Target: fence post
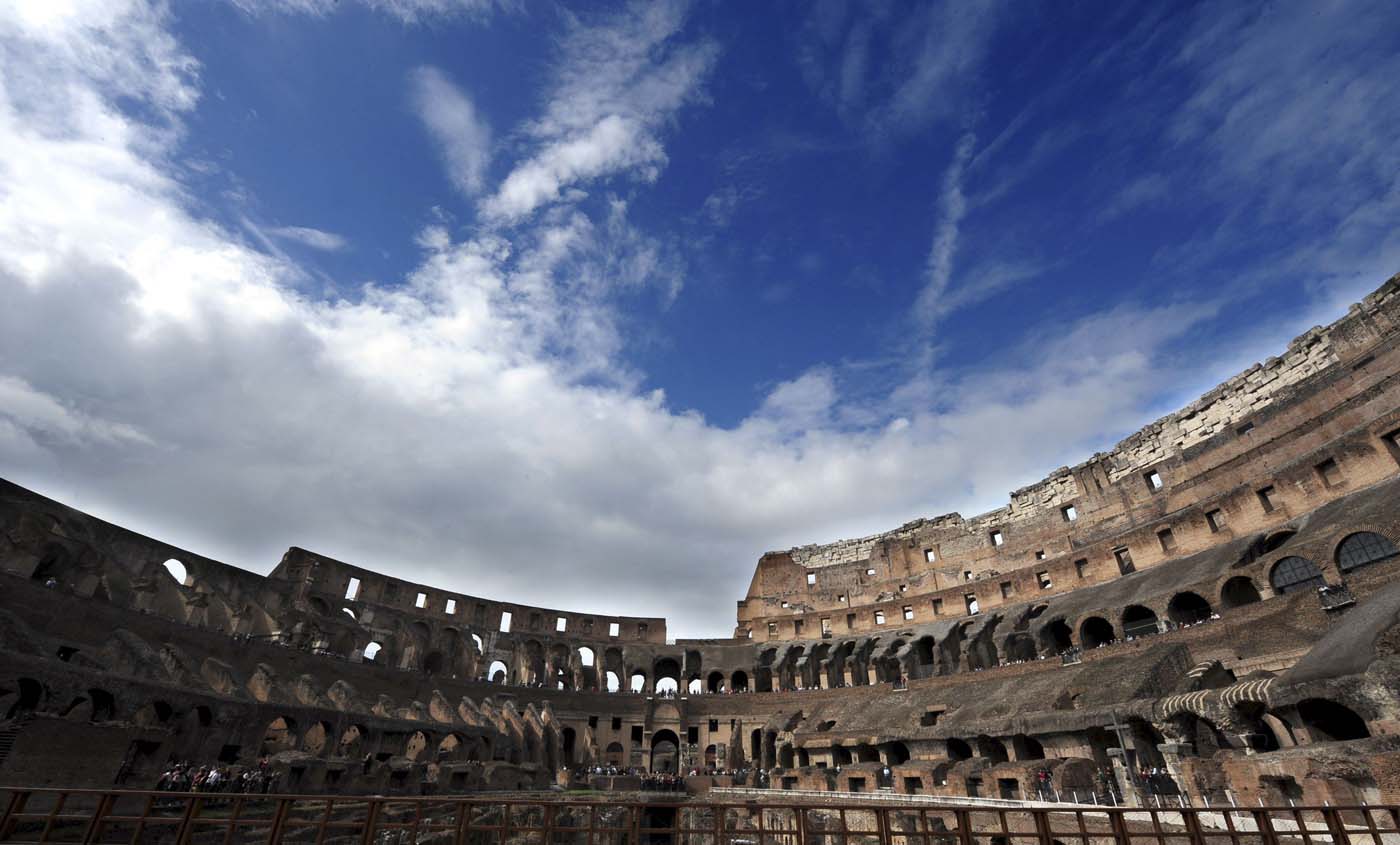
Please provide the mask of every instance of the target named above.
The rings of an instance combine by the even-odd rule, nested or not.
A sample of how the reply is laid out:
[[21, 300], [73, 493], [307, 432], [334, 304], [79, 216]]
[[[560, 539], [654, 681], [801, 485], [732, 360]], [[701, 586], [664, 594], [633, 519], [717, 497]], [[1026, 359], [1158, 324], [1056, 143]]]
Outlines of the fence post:
[[[290, 799], [284, 798], [278, 800], [277, 810], [274, 815], [268, 841], [269, 845], [278, 845], [282, 842], [283, 830], [290, 806]], [[183, 844], [184, 840], [179, 841]]]
[[1034, 821], [1041, 845], [1053, 845], [1053, 837], [1051, 831], [1049, 812], [1043, 809], [1032, 809]]
[[974, 840], [971, 830], [971, 824], [970, 811], [966, 809], [956, 809], [954, 814], [957, 821], [958, 829], [959, 845], [974, 845]]
[[[105, 793], [99, 801], [82, 840], [85, 845], [98, 841], [103, 823], [103, 819], [109, 811], [114, 796]], [[0, 825], [0, 830], [3, 830], [3, 825]]]
[[368, 807], [364, 830], [361, 840], [361, 845], [373, 845], [376, 832], [380, 806], [379, 797], [372, 797], [368, 799]]
[[22, 790], [16, 790], [11, 793], [11, 797], [3, 816], [0, 816], [0, 837], [8, 837], [10, 833], [9, 827], [14, 816], [22, 812], [27, 804], [30, 792]]

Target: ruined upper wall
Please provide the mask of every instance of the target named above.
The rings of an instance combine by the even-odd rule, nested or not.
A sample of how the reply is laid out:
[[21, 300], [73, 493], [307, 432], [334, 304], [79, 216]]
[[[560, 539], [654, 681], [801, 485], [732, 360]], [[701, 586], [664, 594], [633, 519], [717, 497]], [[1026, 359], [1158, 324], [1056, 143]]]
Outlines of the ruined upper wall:
[[1097, 454], [1075, 468], [1061, 467], [1042, 480], [1011, 492], [1008, 505], [966, 520], [958, 512], [914, 520], [894, 530], [859, 538], [795, 547], [786, 551], [796, 565], [811, 569], [869, 560], [877, 547], [885, 543], [905, 541], [930, 530], [962, 527], [971, 532], [1036, 518], [1067, 504], [1083, 492], [1076, 476], [1101, 467], [1106, 481], [1113, 483], [1180, 456], [1218, 434], [1232, 429], [1287, 395], [1294, 386], [1343, 361], [1349, 361], [1396, 332], [1400, 322], [1400, 274], [1395, 275], [1328, 327], [1315, 327], [1294, 339], [1282, 354], [1255, 365], [1217, 386], [1189, 405], [1155, 421], [1123, 439], [1110, 452]]

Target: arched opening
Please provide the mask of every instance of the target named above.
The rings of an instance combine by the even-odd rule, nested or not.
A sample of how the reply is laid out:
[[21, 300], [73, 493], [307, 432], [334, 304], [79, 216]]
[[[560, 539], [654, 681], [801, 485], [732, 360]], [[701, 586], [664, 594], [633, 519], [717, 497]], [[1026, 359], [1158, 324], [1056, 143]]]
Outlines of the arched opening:
[[638, 670], [633, 672], [630, 677], [629, 688], [632, 693], [641, 693], [646, 689], [646, 674]]
[[422, 731], [414, 731], [409, 737], [404, 747], [403, 756], [408, 759], [416, 761], [421, 758], [426, 749], [429, 747], [430, 741], [427, 735]]
[[843, 746], [837, 745], [832, 747], [832, 756], [834, 764], [838, 766], [849, 765], [853, 762], [852, 757], [851, 750]]
[[1055, 619], [1043, 627], [1039, 634], [1040, 643], [1042, 651], [1048, 655], [1058, 655], [1073, 648], [1072, 631], [1064, 619]]
[[716, 694], [724, 691], [724, 685], [725, 681], [723, 673], [718, 671], [712, 671], [708, 676], [706, 683], [706, 691], [711, 694]]
[[910, 754], [907, 746], [902, 741], [890, 741], [881, 746], [885, 764], [891, 766], [902, 764], [906, 762], [910, 759]]
[[172, 558], [163, 563], [163, 568], [177, 584], [184, 586], [188, 584], [188, 573], [186, 567], [181, 561]]
[[667, 728], [654, 733], [652, 739], [650, 771], [654, 773], [676, 773], [679, 747], [679, 740], [676, 734]]
[[297, 732], [295, 722], [289, 718], [280, 716], [271, 721], [265, 730], [259, 749], [258, 756], [263, 757], [272, 755], [285, 751], [293, 750], [296, 746]]
[[1283, 546], [1291, 540], [1295, 535], [1296, 531], [1286, 529], [1274, 533], [1266, 537], [1262, 545], [1262, 553], [1267, 553], [1275, 551]]
[[1339, 570], [1344, 573], [1350, 572], [1363, 567], [1400, 556], [1400, 551], [1388, 538], [1373, 532], [1358, 532], [1348, 536], [1339, 544], [1336, 556], [1336, 560]]
[[1204, 598], [1193, 592], [1187, 591], [1174, 595], [1167, 608], [1168, 618], [1178, 625], [1191, 625], [1208, 620], [1212, 614], [1212, 608]]
[[979, 735], [977, 739], [978, 756], [989, 760], [995, 763], [1004, 763], [1008, 761], [1009, 757], [1005, 744], [998, 739], [985, 735]]
[[1028, 633], [1013, 633], [1006, 640], [1003, 647], [1006, 660], [1013, 663], [1037, 660], [1037, 654], [1034, 642]]
[[1152, 635], [1158, 633], [1158, 622], [1156, 614], [1150, 609], [1141, 605], [1131, 605], [1123, 611], [1122, 621], [1124, 636], [1128, 638], [1134, 638]]
[[476, 654], [480, 655], [484, 655], [484, 647], [482, 638], [476, 634], [472, 634], [471, 638], [475, 646]]
[[794, 768], [795, 764], [794, 753], [794, 747], [789, 743], [784, 743], [777, 748], [777, 759], [779, 768], [789, 769]]
[[1343, 705], [1326, 699], [1315, 698], [1302, 700], [1298, 705], [1299, 717], [1314, 742], [1344, 741], [1368, 738], [1371, 734], [1365, 722], [1358, 714]]
[[444, 663], [444, 655], [439, 651], [434, 651], [427, 654], [424, 660], [423, 669], [426, 675], [435, 675], [439, 674], [443, 671]]
[[698, 695], [704, 693], [704, 683], [698, 678], [694, 678], [689, 683], [687, 690], [688, 694], [693, 695]]
[[1270, 573], [1270, 582], [1276, 593], [1284, 594], [1301, 590], [1315, 589], [1326, 584], [1321, 571], [1309, 560], [1295, 555], [1283, 558], [1276, 563]]
[[595, 660], [595, 653], [590, 647], [583, 646], [578, 648], [580, 666], [586, 668], [593, 667]]
[[739, 670], [734, 672], [731, 678], [730, 690], [734, 692], [746, 692], [749, 688], [748, 678], [747, 673], [742, 670]]
[[1086, 619], [1080, 626], [1080, 640], [1082, 647], [1088, 649], [1097, 648], [1115, 642], [1116, 636], [1112, 624], [1102, 617], [1094, 616]]
[[1221, 605], [1227, 609], [1239, 607], [1261, 601], [1260, 593], [1250, 578], [1246, 576], [1236, 576], [1229, 579], [1221, 586]]
[[436, 755], [438, 761], [447, 761], [455, 759], [459, 756], [465, 746], [463, 740], [458, 734], [448, 734], [438, 743]]
[[319, 756], [326, 747], [330, 726], [327, 722], [316, 722], [306, 731], [302, 741], [302, 750], [314, 756]]
[[565, 764], [572, 765], [574, 761], [576, 742], [576, 732], [574, 728], [566, 726], [562, 731], [562, 752]]
[[1012, 738], [1012, 745], [1018, 760], [1030, 760], [1045, 759], [1045, 754], [1043, 746], [1036, 738], [1023, 734], [1018, 734]]
[[114, 696], [108, 691], [101, 689], [94, 688], [88, 690], [88, 695], [92, 703], [91, 722], [114, 721], [116, 713], [116, 705]]
[[495, 660], [490, 663], [487, 676], [490, 683], [505, 684], [508, 680], [508, 668], [504, 662], [500, 660]]
[[616, 672], [611, 671], [607, 671], [605, 675], [605, 683], [606, 691], [612, 693], [618, 692], [621, 687], [619, 676]]
[[[22, 677], [17, 686], [21, 689], [3, 718], [12, 719], [25, 713], [35, 712], [43, 698], [43, 685], [30, 677]], [[4, 691], [0, 689], [0, 695], [4, 695]]]
[[341, 735], [338, 746], [337, 756], [351, 758], [359, 756], [364, 742], [368, 734], [368, 729], [359, 725], [351, 725]]
[[961, 761], [969, 759], [973, 756], [971, 747], [966, 741], [956, 738], [948, 738], [946, 742], [947, 755], [950, 760], [957, 761]]
[[359, 621], [355, 613], [351, 608], [347, 607], [342, 607], [340, 611], [346, 615], [353, 621]]
[[858, 743], [855, 747], [853, 754], [856, 763], [871, 763], [880, 762], [879, 752], [878, 749], [866, 743]]
[[380, 643], [373, 641], [367, 644], [363, 652], [363, 660], [366, 662], [375, 662], [382, 647]]
[[612, 742], [605, 748], [605, 761], [609, 766], [616, 767], [622, 766], [624, 761], [624, 749], [621, 743], [617, 742]]
[[655, 687], [655, 694], [664, 697], [673, 696], [677, 694], [678, 690], [678, 686], [677, 682], [674, 678], [667, 677], [657, 680]]
[[1214, 722], [1189, 711], [1184, 711], [1170, 717], [1176, 734], [1192, 745], [1197, 756], [1210, 757], [1218, 751], [1230, 748], [1229, 744], [1224, 734]]

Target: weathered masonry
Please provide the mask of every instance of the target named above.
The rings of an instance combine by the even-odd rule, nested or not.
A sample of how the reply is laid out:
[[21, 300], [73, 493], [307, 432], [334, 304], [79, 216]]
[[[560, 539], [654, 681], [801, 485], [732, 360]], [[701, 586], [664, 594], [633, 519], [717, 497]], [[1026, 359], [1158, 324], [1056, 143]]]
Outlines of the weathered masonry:
[[689, 785], [1009, 797], [1040, 794], [1345, 804], [1400, 800], [1400, 277], [1392, 278], [1341, 318], [1099, 455], [1012, 494], [1008, 505], [985, 515], [921, 518], [882, 535], [762, 555], [730, 639], [667, 641], [665, 619], [607, 616], [503, 602], [404, 581], [295, 547], [264, 577], [110, 525], [6, 482], [0, 493], [0, 784], [148, 788], [171, 757], [236, 767], [269, 760], [292, 792], [395, 795], [543, 787], [576, 763], [695, 774]]

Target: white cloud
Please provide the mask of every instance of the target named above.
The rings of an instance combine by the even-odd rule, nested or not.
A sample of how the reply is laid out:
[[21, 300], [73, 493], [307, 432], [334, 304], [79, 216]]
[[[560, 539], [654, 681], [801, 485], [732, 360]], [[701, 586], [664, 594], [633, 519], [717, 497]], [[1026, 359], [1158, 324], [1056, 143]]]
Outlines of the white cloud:
[[[613, 199], [596, 220], [571, 207], [538, 208], [531, 226], [458, 239], [444, 226], [422, 232], [420, 262], [406, 278], [362, 288], [354, 298], [318, 300], [300, 293], [304, 271], [287, 259], [258, 252], [212, 222], [170, 176], [178, 116], [196, 98], [192, 62], [169, 37], [162, 16], [134, 5], [104, 22], [69, 17], [46, 29], [0, 6], [0, 269], [0, 461], [8, 477], [160, 538], [248, 567], [267, 570], [292, 543], [416, 580], [489, 597], [603, 613], [665, 614], [679, 634], [722, 634], [759, 553], [766, 548], [867, 533], [931, 512], [996, 505], [1012, 489], [1132, 428], [1189, 367], [1162, 354], [1214, 313], [1211, 306], [1124, 307], [1029, 339], [973, 373], [943, 374], [937, 401], [871, 415], [866, 425], [848, 426], [846, 379], [820, 367], [774, 388], [748, 422], [726, 430], [669, 404], [664, 392], [639, 390], [625, 363], [616, 297], [673, 291], [679, 275], [665, 243], [628, 225], [626, 203]], [[619, 74], [629, 82], [577, 89], [618, 92], [666, 116], [695, 93], [689, 72], [661, 78], [640, 66]], [[557, 140], [589, 132], [617, 109], [551, 99], [539, 138]], [[166, 107], [154, 126], [116, 108], [116, 98], [132, 91]], [[94, 67], [74, 45], [91, 35], [115, 55]], [[611, 39], [597, 36], [598, 70], [614, 68]], [[676, 60], [663, 35], [652, 40], [664, 66]], [[642, 118], [642, 138], [665, 121]], [[46, 69], [42, 78], [23, 71], [31, 60]], [[46, 90], [65, 92], [37, 110]]]
[[422, 67], [414, 72], [411, 79], [412, 99], [415, 110], [441, 151], [453, 185], [465, 195], [474, 195], [482, 189], [491, 154], [491, 131], [485, 120], [478, 113], [471, 100], [436, 68]]
[[915, 317], [925, 330], [930, 330], [938, 318], [945, 312], [944, 297], [952, 280], [953, 266], [962, 220], [966, 210], [966, 200], [963, 190], [963, 178], [976, 141], [975, 135], [966, 132], [957, 143], [952, 161], [946, 170], [939, 198], [939, 219], [926, 265], [926, 278], [915, 304]]
[[718, 51], [711, 41], [680, 43], [676, 41], [686, 17], [686, 4], [675, 0], [653, 3], [633, 3], [624, 11], [601, 21], [575, 22], [562, 44], [563, 55], [542, 116], [526, 128], [535, 149], [516, 165], [497, 191], [483, 202], [482, 210], [489, 218], [508, 223], [523, 219], [538, 209], [566, 197], [569, 189], [627, 172], [643, 182], [655, 181], [667, 159], [658, 134], [682, 106], [701, 97], [701, 85], [713, 65]]
[[[482, 18], [498, 10], [517, 10], [521, 4], [515, 0], [359, 0], [364, 6], [408, 23], [420, 23], [440, 19], [459, 17]], [[341, 6], [340, 0], [232, 0], [233, 4], [251, 14], [289, 13], [325, 16], [334, 12]]]
[[341, 251], [349, 245], [344, 237], [338, 234], [310, 227], [290, 226], [268, 228], [268, 233], [279, 238], [292, 241], [314, 249], [330, 252]]

